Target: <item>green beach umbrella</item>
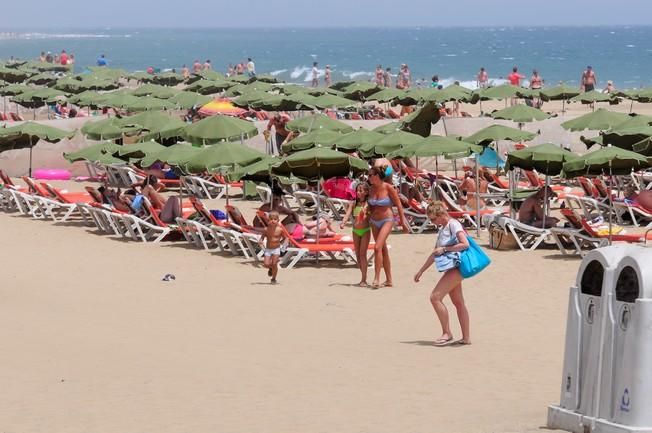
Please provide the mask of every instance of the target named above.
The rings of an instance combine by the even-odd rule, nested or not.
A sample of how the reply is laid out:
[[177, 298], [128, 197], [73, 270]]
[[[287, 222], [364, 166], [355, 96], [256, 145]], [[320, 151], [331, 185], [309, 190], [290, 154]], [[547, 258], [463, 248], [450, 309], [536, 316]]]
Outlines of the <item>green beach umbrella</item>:
[[226, 80], [227, 77], [223, 74], [214, 70], [210, 69], [206, 69], [208, 70], [202, 70], [196, 73], [195, 75], [207, 80]]
[[195, 147], [188, 143], [180, 142], [156, 152], [146, 153], [145, 157], [140, 160], [141, 167], [149, 167], [157, 161], [177, 166], [183, 166], [198, 153], [202, 151], [202, 148]]
[[381, 90], [376, 84], [368, 81], [357, 81], [353, 83], [348, 85], [341, 90], [343, 94], [342, 96], [348, 99], [351, 99], [359, 101], [364, 101], [369, 96]]
[[56, 89], [46, 88], [39, 88], [19, 94], [13, 97], [11, 100], [25, 107], [32, 108], [40, 107], [49, 102], [53, 102], [60, 98], [64, 98], [66, 94]]
[[21, 84], [10, 84], [0, 88], [0, 95], [5, 96], [15, 96], [20, 94], [26, 92], [34, 90], [34, 88]]
[[0, 66], [0, 79], [6, 82], [11, 83], [20, 83], [25, 81], [29, 77], [36, 74], [27, 72], [18, 69], [3, 67], [5, 66]]
[[77, 94], [70, 97], [68, 99], [69, 102], [82, 107], [86, 107], [99, 108], [109, 95], [107, 94], [101, 94], [97, 92], [92, 90], [88, 90]]
[[122, 108], [134, 112], [150, 111], [155, 110], [171, 110], [175, 108], [175, 105], [171, 102], [151, 96], [142, 96], [144, 97], [139, 97], [132, 101], [125, 103], [123, 103]]
[[41, 85], [48, 85], [56, 82], [58, 78], [51, 73], [40, 73], [31, 77], [26, 82], [30, 84]]
[[516, 97], [518, 92], [519, 88], [510, 84], [505, 84], [497, 86], [487, 88], [485, 89], [480, 89], [474, 93], [479, 95], [480, 99], [485, 100], [502, 100], [511, 98]]
[[[70, 162], [85, 161], [97, 162], [106, 158], [107, 156], [113, 158], [111, 155], [119, 151], [121, 146], [111, 142], [103, 142], [94, 144], [74, 152], [66, 153], [63, 154], [64, 158]], [[114, 158], [118, 161], [122, 162], [124, 161]]]
[[585, 92], [581, 93], [569, 99], [569, 101], [574, 102], [580, 102], [585, 104], [597, 102], [605, 102], [610, 101], [614, 99], [614, 95], [606, 93], [601, 92], [596, 90], [591, 90], [593, 91]]
[[207, 80], [203, 79], [195, 82], [185, 88], [186, 91], [191, 91], [206, 95], [217, 93], [233, 87], [235, 83], [229, 81], [223, 80]]
[[521, 130], [501, 125], [494, 124], [480, 130], [470, 136], [467, 137], [463, 140], [470, 143], [482, 145], [487, 145], [492, 142], [501, 140], [518, 141], [528, 141], [535, 138], [536, 134]]
[[518, 98], [529, 99], [540, 98], [541, 96], [541, 89], [540, 89], [518, 88], [517, 93]]
[[233, 75], [229, 77], [226, 77], [227, 80], [235, 82], [245, 84], [243, 83], [248, 83], [253, 80], [247, 75]]
[[358, 149], [359, 153], [365, 157], [371, 157], [381, 155], [385, 155], [406, 146], [417, 143], [423, 139], [420, 135], [402, 131], [397, 131], [386, 135], [380, 141], [362, 146]]
[[381, 133], [364, 129], [358, 129], [347, 134], [341, 135], [336, 139], [335, 144], [337, 150], [355, 150], [364, 145], [370, 146], [378, 142], [385, 136]]
[[364, 173], [368, 168], [368, 164], [363, 160], [351, 156], [345, 153], [326, 148], [319, 147], [315, 147], [310, 149], [298, 152], [283, 158], [281, 162], [272, 167], [272, 173], [283, 176], [289, 176], [293, 175], [301, 179], [311, 180], [326, 179], [338, 176], [346, 176], [350, 173]]
[[165, 72], [160, 74], [156, 74], [151, 78], [151, 82], [161, 85], [168, 86], [174, 86], [181, 83], [185, 81], [184, 77], [180, 74], [176, 73], [169, 71], [171, 72]]
[[387, 158], [433, 157], [442, 156], [447, 156], [457, 158], [469, 157], [473, 152], [478, 153], [482, 152], [482, 147], [448, 137], [433, 135], [419, 141], [404, 147], [388, 154]]
[[146, 132], [143, 141], [152, 140], [163, 140], [171, 138], [177, 138], [182, 137], [184, 128], [188, 125], [177, 117], [172, 117], [165, 113], [158, 111], [147, 111], [131, 116], [120, 118], [119, 123], [125, 127], [134, 127]]
[[199, 94], [199, 93], [187, 91], [181, 91], [176, 94], [168, 100], [174, 104], [176, 108], [185, 109], [190, 109], [196, 106], [201, 106], [211, 101], [212, 99], [211, 97]]
[[270, 94], [264, 91], [253, 90], [246, 93], [244, 93], [239, 96], [232, 101], [233, 104], [240, 107], [248, 107], [254, 103], [264, 99], [270, 96]]
[[65, 92], [78, 94], [86, 90], [84, 87], [84, 82], [80, 80], [71, 77], [68, 77], [57, 80], [53, 87], [58, 90], [64, 91]]
[[401, 122], [389, 122], [385, 124], [384, 124], [373, 129], [372, 131], [377, 132], [383, 134], [390, 134], [395, 132], [401, 130], [402, 125]]
[[108, 118], [97, 121], [89, 121], [84, 124], [81, 129], [82, 134], [87, 138], [93, 140], [110, 140], [121, 139], [124, 134], [131, 134], [138, 133], [141, 128], [139, 127], [129, 127], [122, 124], [118, 118]]
[[[607, 145], [611, 145], [629, 150], [633, 150], [634, 145], [652, 136], [652, 126], [641, 126], [635, 128], [612, 130], [604, 132], [599, 136], [599, 140], [596, 139], [595, 142], [604, 146]], [[585, 138], [584, 142], [588, 144]]]
[[647, 157], [635, 152], [612, 146], [607, 146], [586, 154], [574, 160], [565, 163], [563, 167], [564, 172], [567, 177], [573, 177], [585, 175], [600, 175], [604, 174], [613, 175], [629, 175], [631, 172], [651, 167]]
[[98, 78], [107, 78], [115, 80], [128, 76], [128, 72], [123, 69], [119, 68], [114, 68], [94, 66], [87, 67], [92, 72], [88, 75]]
[[117, 154], [122, 157], [136, 158], [138, 159], [143, 158], [147, 155], [153, 153], [159, 152], [165, 149], [165, 147], [158, 143], [150, 140], [150, 141], [141, 142], [130, 144], [124, 144], [118, 149]]
[[440, 90], [433, 88], [425, 88], [421, 89], [415, 88], [407, 90], [404, 96], [397, 98], [396, 101], [401, 105], [414, 105], [424, 101], [427, 101], [434, 97], [437, 92], [440, 92]]
[[522, 104], [518, 104], [507, 108], [495, 111], [490, 116], [495, 119], [500, 119], [509, 120], [520, 123], [545, 120], [551, 117], [548, 113], [546, 113], [539, 109]]
[[474, 96], [474, 94], [471, 90], [459, 85], [453, 84], [443, 89], [433, 93], [425, 99], [428, 101], [442, 103], [453, 101], [462, 101], [476, 103], [480, 96]]
[[433, 124], [437, 123], [441, 117], [439, 109], [434, 102], [426, 102], [425, 104], [415, 111], [404, 118], [401, 123], [401, 129], [421, 136], [422, 137], [426, 137], [430, 135]]
[[288, 142], [283, 144], [282, 148], [283, 152], [288, 153], [304, 150], [315, 146], [328, 147], [332, 148], [335, 144], [342, 136], [339, 132], [326, 129], [316, 129], [308, 133], [303, 134], [296, 138], [295, 138]]
[[32, 155], [34, 145], [40, 140], [56, 143], [65, 138], [71, 138], [75, 135], [76, 131], [68, 131], [28, 121], [16, 126], [5, 128], [0, 128], [0, 151], [25, 148], [29, 147], [29, 175], [31, 178], [32, 166]]
[[271, 167], [280, 163], [282, 159], [272, 156], [266, 156], [260, 160], [244, 166], [237, 166], [230, 174], [230, 178], [237, 181], [242, 180], [249, 180], [257, 182], [264, 182], [269, 183], [271, 175]]
[[311, 103], [314, 99], [313, 96], [306, 94], [299, 94], [289, 95], [281, 94], [277, 95], [271, 94], [267, 94], [267, 96], [257, 101], [255, 101], [250, 104], [252, 108], [270, 111], [293, 111], [309, 109], [313, 109], [315, 105]]
[[230, 88], [225, 92], [224, 96], [229, 97], [244, 95], [250, 93], [254, 91], [262, 92], [266, 92], [270, 91], [274, 88], [271, 84], [260, 82], [255, 82], [250, 84], [237, 84]]
[[609, 111], [601, 108], [595, 111], [565, 122], [561, 124], [561, 127], [567, 130], [574, 131], [581, 131], [586, 129], [595, 130], [607, 130], [617, 125], [622, 123], [630, 117], [627, 114], [623, 113]]
[[632, 150], [635, 152], [648, 156], [652, 156], [652, 137], [647, 137], [642, 140], [632, 145]]
[[237, 143], [227, 142], [212, 145], [203, 149], [198, 152], [184, 164], [187, 171], [193, 173], [216, 170], [225, 167], [244, 166], [250, 164], [266, 157], [265, 154], [247, 146]]
[[313, 130], [324, 129], [345, 133], [352, 132], [353, 128], [347, 124], [331, 118], [323, 114], [313, 114], [305, 117], [294, 119], [287, 123], [286, 129], [297, 132], [303, 132], [305, 133]]
[[319, 108], [323, 109], [336, 108], [342, 108], [353, 107], [357, 105], [356, 101], [354, 101], [335, 95], [327, 94], [315, 97], [314, 101], [314, 105]]
[[535, 170], [540, 173], [553, 176], [561, 173], [565, 163], [577, 159], [577, 155], [555, 144], [545, 143], [508, 153], [505, 168], [507, 170], [512, 170], [515, 168], [520, 168], [526, 170]]
[[557, 86], [546, 89], [542, 89], [540, 92], [540, 96], [543, 101], [561, 100], [566, 101], [580, 94], [580, 90], [576, 87], [572, 87], [562, 84]]
[[376, 101], [384, 103], [393, 101], [401, 98], [406, 96], [406, 91], [401, 89], [389, 88], [384, 88], [384, 89], [377, 91], [366, 98], [366, 100], [371, 101]]
[[627, 119], [620, 123], [614, 125], [612, 129], [613, 131], [624, 130], [652, 125], [652, 116], [647, 115], [643, 115], [635, 113], [629, 113]]
[[258, 134], [258, 130], [253, 122], [243, 120], [229, 116], [220, 115], [216, 115], [201, 120], [193, 124], [186, 127], [183, 135], [186, 140], [196, 145], [210, 144], [225, 141], [250, 138]]
[[150, 83], [141, 86], [137, 88], [131, 92], [132, 95], [140, 97], [145, 96], [150, 96], [155, 97], [161, 99], [168, 99], [175, 95], [177, 91], [169, 87], [159, 85]]
[[105, 107], [122, 108], [126, 107], [127, 105], [131, 105], [137, 102], [139, 98], [123, 91], [119, 91], [108, 94], [106, 98], [101, 102], [101, 106]]
[[256, 75], [255, 77], [255, 81], [267, 83], [276, 84], [280, 83], [280, 82], [277, 77], [270, 75]]

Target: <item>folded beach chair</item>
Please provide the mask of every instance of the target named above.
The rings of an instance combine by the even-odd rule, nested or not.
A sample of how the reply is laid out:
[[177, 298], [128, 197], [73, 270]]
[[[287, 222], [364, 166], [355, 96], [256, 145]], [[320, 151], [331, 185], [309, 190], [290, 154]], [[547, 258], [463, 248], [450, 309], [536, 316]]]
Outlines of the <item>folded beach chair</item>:
[[618, 215], [620, 220], [622, 221], [622, 217], [624, 214], [628, 214], [633, 224], [638, 227], [643, 223], [647, 223], [652, 221], [652, 214], [647, 209], [643, 207], [638, 204], [621, 201], [613, 201], [613, 204]]
[[193, 194], [200, 198], [215, 199], [219, 199], [223, 197], [226, 191], [226, 187], [223, 183], [218, 183], [211, 179], [207, 179], [197, 176], [184, 176], [181, 178], [182, 186]]
[[322, 243], [298, 242], [288, 233], [284, 226], [280, 226], [288, 240], [288, 246], [280, 259], [279, 265], [288, 269], [292, 269], [299, 261], [310, 258], [314, 259], [317, 257], [325, 259], [342, 260], [348, 264], [352, 264], [356, 263], [356, 257], [354, 251], [354, 245], [351, 243], [339, 243], [335, 242], [326, 244]]
[[55, 198], [59, 201], [63, 203], [73, 204], [76, 203], [91, 203], [96, 201], [94, 197], [87, 192], [70, 192], [56, 188], [51, 185], [47, 183], [41, 182], [40, 186], [44, 188], [50, 196]]
[[499, 216], [492, 218], [488, 218], [482, 219], [486, 222], [495, 222], [506, 231], [508, 231], [512, 234], [520, 249], [524, 251], [528, 250], [532, 251], [539, 247], [550, 234], [550, 230], [530, 226], [519, 221], [505, 216]]
[[9, 192], [16, 209], [21, 215], [30, 216], [34, 218], [40, 219], [45, 217], [42, 212], [36, 200], [35, 196], [17, 190], [10, 189], [4, 190]]
[[598, 238], [590, 236], [583, 228], [581, 223], [582, 217], [575, 210], [563, 207], [560, 211], [571, 227], [554, 227], [550, 228], [551, 236], [557, 245], [563, 255], [577, 254], [581, 256], [585, 255], [587, 251], [604, 246], [608, 245], [608, 240], [603, 238]]
[[10, 188], [6, 188], [2, 187], [4, 188], [0, 188], [0, 210], [7, 212], [12, 212], [16, 210], [16, 205], [13, 197], [10, 191]]
[[[166, 237], [171, 231], [171, 227], [167, 226], [162, 226], [150, 222], [146, 220], [131, 214], [121, 214], [111, 213], [112, 220], [116, 223], [118, 229], [123, 236], [137, 241], [158, 243]], [[120, 230], [123, 226], [125, 230]]]
[[[619, 241], [631, 243], [645, 242], [647, 240], [652, 240], [652, 233], [640, 234], [624, 234], [621, 233], [617, 234], [612, 234], [611, 239], [616, 242]], [[583, 229], [587, 232], [589, 236], [596, 238], [608, 239], [610, 235], [606, 234], [599, 234], [596, 230], [584, 217], [581, 221]]]

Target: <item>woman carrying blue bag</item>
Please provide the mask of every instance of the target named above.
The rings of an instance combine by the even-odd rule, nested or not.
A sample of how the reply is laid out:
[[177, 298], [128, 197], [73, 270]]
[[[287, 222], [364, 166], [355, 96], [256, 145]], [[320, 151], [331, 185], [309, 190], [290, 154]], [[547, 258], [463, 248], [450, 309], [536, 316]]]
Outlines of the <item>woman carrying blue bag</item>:
[[430, 300], [442, 327], [442, 335], [433, 343], [437, 346], [443, 346], [453, 343], [453, 335], [451, 330], [448, 311], [443, 301], [444, 297], [448, 294], [456, 309], [462, 332], [462, 339], [455, 341], [454, 344], [467, 345], [471, 343], [469, 314], [465, 304], [462, 289], [462, 280], [478, 273], [490, 263], [489, 259], [479, 246], [474, 242], [472, 238], [468, 238], [460, 222], [450, 217], [445, 206], [442, 202], [437, 201], [430, 204], [427, 209], [427, 214], [431, 221], [440, 227], [436, 246], [414, 278], [415, 282], [419, 282], [422, 275], [434, 262], [438, 271], [444, 273], [430, 295]]

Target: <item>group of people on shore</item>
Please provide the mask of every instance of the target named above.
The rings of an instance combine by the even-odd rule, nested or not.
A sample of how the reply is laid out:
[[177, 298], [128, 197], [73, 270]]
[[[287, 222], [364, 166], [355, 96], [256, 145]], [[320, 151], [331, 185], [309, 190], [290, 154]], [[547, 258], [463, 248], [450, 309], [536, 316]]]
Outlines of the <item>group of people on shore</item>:
[[43, 63], [56, 64], [64, 66], [74, 65], [75, 61], [75, 56], [73, 53], [69, 53], [63, 48], [60, 54], [54, 54], [50, 51], [41, 51], [39, 58], [39, 61]]
[[[256, 69], [255, 62], [250, 57], [245, 61], [240, 62], [234, 65], [229, 63], [227, 67], [226, 74], [227, 77], [247, 74], [250, 78], [256, 76]], [[195, 59], [190, 68], [185, 64], [182, 65], [181, 72], [182, 76], [187, 79], [191, 74], [198, 74], [204, 71], [213, 70], [213, 65], [210, 59], [206, 59], [203, 63], [198, 59]]]
[[[351, 223], [351, 234], [361, 278], [358, 286], [376, 289], [394, 286], [388, 243], [388, 239], [395, 225], [400, 226], [404, 234], [409, 232], [409, 226], [404, 213], [404, 201], [407, 199], [393, 183], [395, 169], [386, 159], [382, 158], [376, 160], [365, 176], [359, 179], [355, 186], [355, 198], [349, 205], [340, 228], [344, 228], [347, 223]], [[438, 346], [453, 344], [470, 345], [470, 322], [462, 291], [462, 275], [459, 269], [460, 253], [469, 247], [465, 231], [459, 222], [449, 216], [445, 204], [435, 201], [427, 205], [426, 213], [432, 222], [441, 228], [434, 248], [414, 276], [414, 281], [419, 282], [424, 272], [434, 264], [442, 275], [432, 291], [430, 301], [442, 327], [442, 335], [433, 342]], [[265, 204], [259, 209], [267, 213], [268, 219], [262, 232], [261, 243], [264, 248], [264, 264], [272, 283], [276, 284], [282, 246], [288, 236], [295, 237], [297, 224], [306, 225], [293, 210], [285, 208], [281, 203], [283, 192], [278, 186], [272, 186], [272, 201]], [[300, 240], [308, 233], [313, 236], [334, 236], [328, 217], [319, 215], [316, 222], [312, 221], [311, 231], [299, 230]], [[456, 309], [462, 332], [462, 339], [454, 341], [447, 307], [442, 301], [448, 295]], [[368, 251], [373, 238], [373, 281], [368, 284]], [[382, 272], [386, 279], [381, 283]], [[398, 211], [395, 218], [394, 208]]]

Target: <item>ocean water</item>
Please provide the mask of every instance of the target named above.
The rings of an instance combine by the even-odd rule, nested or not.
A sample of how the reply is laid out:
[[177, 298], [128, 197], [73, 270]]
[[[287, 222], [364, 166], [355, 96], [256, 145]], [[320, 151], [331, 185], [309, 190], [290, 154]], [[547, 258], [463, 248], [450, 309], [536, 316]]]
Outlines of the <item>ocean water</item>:
[[571, 85], [578, 84], [581, 73], [588, 64], [593, 66], [602, 87], [611, 79], [619, 89], [652, 85], [652, 27], [621, 26], [617, 27], [497, 27], [475, 28], [420, 28], [216, 29], [137, 29], [133, 28], [0, 30], [0, 58], [36, 58], [41, 51], [59, 52], [64, 49], [75, 54], [78, 72], [93, 64], [99, 54], [104, 53], [112, 66], [134, 71], [149, 67], [179, 70], [185, 62], [189, 67], [193, 61], [210, 59], [216, 70], [225, 71], [228, 64], [245, 61], [248, 56], [254, 59], [258, 73], [272, 74], [285, 81], [296, 82], [310, 82], [312, 62], [317, 60], [320, 69], [330, 63], [334, 80], [370, 80], [378, 63], [396, 73], [401, 63], [408, 63], [414, 80], [422, 78], [428, 80], [436, 73], [445, 85], [456, 80], [469, 87], [475, 87], [474, 77], [481, 66], [486, 68], [491, 79], [498, 83], [516, 66], [527, 78], [536, 67], [549, 87], [563, 81]]

